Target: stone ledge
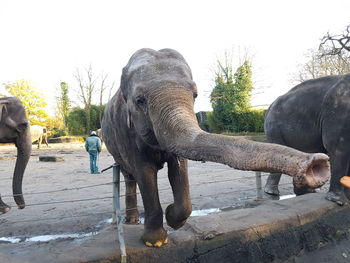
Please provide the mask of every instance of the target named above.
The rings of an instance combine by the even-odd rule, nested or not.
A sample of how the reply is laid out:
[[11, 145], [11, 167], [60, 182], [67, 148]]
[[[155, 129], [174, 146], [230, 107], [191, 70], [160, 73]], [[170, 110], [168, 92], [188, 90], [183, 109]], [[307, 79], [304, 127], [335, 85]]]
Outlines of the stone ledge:
[[[144, 246], [140, 240], [143, 225], [124, 225], [128, 257], [128, 262], [245, 262], [283, 262], [301, 253], [307, 253], [329, 245], [340, 240], [349, 238], [350, 212], [349, 206], [341, 207], [326, 200], [324, 193], [316, 193], [280, 201], [265, 201], [256, 207], [229, 211], [202, 217], [191, 217], [182, 230], [169, 232], [169, 244], [161, 248], [149, 248]], [[11, 263], [24, 262], [105, 262], [119, 262], [120, 254], [114, 226], [108, 226], [99, 233], [91, 238], [79, 241], [65, 240], [50, 242], [50, 249], [47, 244], [39, 244], [18, 248], [21, 252], [16, 254], [16, 245], [6, 244], [0, 250], [0, 258], [11, 257]]]

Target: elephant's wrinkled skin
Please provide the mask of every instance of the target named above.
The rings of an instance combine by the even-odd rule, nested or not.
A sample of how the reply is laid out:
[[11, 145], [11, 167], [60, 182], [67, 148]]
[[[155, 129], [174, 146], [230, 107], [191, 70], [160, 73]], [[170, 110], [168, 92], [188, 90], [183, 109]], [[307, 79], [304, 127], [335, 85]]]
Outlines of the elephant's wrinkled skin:
[[183, 57], [176, 51], [169, 49], [157, 51], [149, 49], [140, 49], [130, 59], [122, 74], [120, 88], [106, 106], [102, 123], [102, 134], [107, 148], [114, 158], [121, 166], [121, 170], [125, 177], [126, 185], [126, 222], [137, 222], [139, 218], [137, 207], [136, 192], [136, 182], [140, 189], [145, 211], [145, 218], [144, 233], [142, 238], [146, 245], [153, 246], [161, 246], [167, 242], [167, 234], [163, 227], [163, 212], [159, 200], [157, 184], [157, 171], [162, 168], [164, 163], [168, 163], [168, 176], [173, 191], [174, 203], [168, 206], [165, 212], [168, 225], [176, 229], [182, 226], [191, 213], [191, 203], [189, 189], [187, 169], [187, 159], [212, 161], [226, 164], [232, 167], [244, 170], [256, 170], [282, 172], [292, 175], [296, 184], [307, 185], [314, 188], [323, 185], [329, 178], [328, 156], [321, 154], [309, 155], [284, 146], [252, 142], [244, 139], [219, 135], [209, 134], [199, 128], [193, 106], [197, 91], [190, 69]]
[[[22, 185], [23, 175], [30, 157], [32, 146], [29, 123], [26, 116], [22, 103], [16, 97], [7, 97], [3, 98], [0, 98], [0, 143], [15, 143], [17, 150], [17, 156], [13, 178], [13, 195], [18, 208], [23, 209], [25, 204], [22, 193]], [[11, 208], [3, 202], [0, 196], [0, 214], [7, 213]]]
[[[342, 206], [347, 200], [344, 195], [344, 190], [339, 181], [341, 177], [350, 175], [350, 122], [349, 118], [350, 108], [350, 74], [339, 76], [332, 76], [306, 81], [296, 86], [284, 95], [279, 97], [270, 107], [267, 112], [265, 118], [265, 130], [268, 141], [291, 147], [306, 152], [319, 152], [328, 153], [330, 157], [331, 167], [331, 178], [329, 191], [326, 199], [336, 202]], [[278, 186], [281, 174], [270, 174], [265, 187], [265, 192], [276, 195], [279, 195]], [[294, 190], [296, 194], [302, 194], [314, 191], [306, 187], [301, 188], [295, 187]]]

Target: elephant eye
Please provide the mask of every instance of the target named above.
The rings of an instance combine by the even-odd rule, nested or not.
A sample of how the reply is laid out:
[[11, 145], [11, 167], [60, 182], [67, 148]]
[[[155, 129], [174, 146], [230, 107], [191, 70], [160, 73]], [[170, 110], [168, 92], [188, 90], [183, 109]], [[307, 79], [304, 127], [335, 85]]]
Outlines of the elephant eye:
[[137, 97], [136, 100], [136, 104], [139, 106], [145, 106], [146, 102], [146, 99], [143, 97]]
[[194, 100], [196, 98], [197, 98], [198, 95], [196, 91], [193, 95]]

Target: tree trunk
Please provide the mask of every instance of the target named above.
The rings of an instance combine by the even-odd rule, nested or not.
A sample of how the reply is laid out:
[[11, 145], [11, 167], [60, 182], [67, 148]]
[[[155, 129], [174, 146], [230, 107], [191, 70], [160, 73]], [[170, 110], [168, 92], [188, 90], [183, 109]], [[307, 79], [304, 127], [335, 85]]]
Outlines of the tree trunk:
[[86, 105], [85, 109], [86, 113], [86, 134], [90, 134], [91, 130], [90, 131], [91, 127], [90, 129], [91, 126], [90, 123], [91, 119], [90, 115], [91, 117], [91, 109], [90, 105]]

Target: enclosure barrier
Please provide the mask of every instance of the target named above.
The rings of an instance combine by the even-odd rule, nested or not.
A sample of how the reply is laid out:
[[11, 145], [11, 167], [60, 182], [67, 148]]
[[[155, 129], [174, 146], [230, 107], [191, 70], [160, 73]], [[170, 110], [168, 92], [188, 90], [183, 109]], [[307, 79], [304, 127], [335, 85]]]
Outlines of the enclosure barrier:
[[[113, 168], [113, 181], [99, 184], [89, 185], [48, 191], [38, 192], [24, 193], [23, 196], [38, 195], [42, 195], [46, 194], [71, 191], [75, 191], [83, 189], [112, 185], [113, 191], [113, 196], [100, 197], [57, 201], [32, 203], [26, 204], [27, 207], [44, 205], [59, 204], [75, 202], [85, 202], [90, 201], [112, 199], [113, 206], [112, 209], [112, 222], [116, 225], [121, 255], [121, 262], [126, 263], [127, 259], [126, 247], [124, 238], [123, 223], [124, 216], [121, 210], [121, 206], [120, 197], [124, 197], [128, 194], [120, 194], [120, 183], [125, 181], [120, 181], [120, 167], [117, 163], [105, 169]], [[222, 192], [218, 193], [205, 195], [191, 198], [191, 200], [202, 199], [206, 197], [216, 196], [219, 194], [227, 194], [251, 191], [256, 191], [256, 195], [252, 196], [245, 196], [246, 200], [250, 199], [259, 200], [263, 199], [262, 184], [262, 177], [268, 175], [256, 171], [254, 176], [250, 175], [239, 177], [235, 177], [225, 180], [219, 180], [202, 182], [198, 184], [191, 185], [191, 187], [196, 187], [196, 185], [201, 185], [206, 184], [211, 185], [216, 183], [220, 183], [243, 179], [251, 179], [255, 178], [256, 187], [252, 188], [238, 189], [231, 191]], [[44, 218], [35, 218], [31, 220], [24, 220], [14, 221], [10, 223], [35, 222], [42, 220], [54, 220], [68, 218], [75, 218], [87, 216], [105, 215], [110, 214], [110, 210], [105, 212], [86, 214], [66, 217]], [[159, 193], [166, 191], [171, 191], [170, 184], [169, 187], [159, 189]], [[290, 183], [281, 184], [279, 186], [290, 185]], [[12, 197], [12, 195], [5, 195], [1, 197]], [[162, 202], [161, 205], [168, 205], [168, 203]], [[140, 207], [128, 208], [131, 209], [137, 209]], [[160, 177], [159, 181], [165, 179]], [[220, 174], [220, 171], [217, 171], [216, 174]], [[139, 191], [137, 194], [140, 195]], [[6, 178], [10, 180], [11, 178]], [[1, 226], [1, 219], [0, 224]]]
[[127, 261], [127, 257], [125, 245], [123, 227], [122, 225], [123, 219], [120, 207], [120, 165], [118, 164], [114, 164], [113, 167], [113, 212], [112, 223], [117, 224], [117, 232], [119, 243], [121, 254], [121, 263], [126, 263]]
[[256, 178], [256, 182], [257, 196], [257, 200], [263, 199], [262, 192], [262, 182], [261, 173], [260, 171], [256, 171], [255, 174]]

